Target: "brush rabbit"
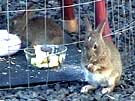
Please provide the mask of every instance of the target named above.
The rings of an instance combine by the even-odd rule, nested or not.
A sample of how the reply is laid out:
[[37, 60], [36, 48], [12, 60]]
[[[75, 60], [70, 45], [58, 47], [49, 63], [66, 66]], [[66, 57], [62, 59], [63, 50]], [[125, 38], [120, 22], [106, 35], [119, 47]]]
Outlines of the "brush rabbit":
[[122, 73], [122, 66], [120, 54], [118, 50], [113, 43], [113, 42], [102, 36], [103, 30], [104, 32], [105, 21], [101, 22], [96, 29], [97, 30], [92, 30], [91, 25], [90, 25], [87, 17], [85, 17], [85, 20], [87, 32], [88, 33], [86, 36], [84, 44], [85, 49], [84, 50], [82, 57], [82, 66], [84, 67], [85, 73], [84, 73], [86, 81], [89, 81], [87, 82], [91, 85], [87, 85], [83, 87], [82, 86], [81, 92], [85, 93], [89, 91], [89, 90], [93, 90], [99, 88], [97, 87], [101, 87], [103, 89], [101, 90], [102, 94], [103, 94], [112, 92], [114, 88], [119, 81]]
[[[11, 30], [12, 33], [16, 33], [19, 34], [22, 40], [28, 39], [28, 40], [32, 45], [33, 47], [33, 45], [42, 44], [61, 44], [63, 41], [63, 32], [60, 26], [53, 21], [52, 19], [43, 17], [44, 16], [34, 16], [34, 11], [27, 11], [27, 14], [26, 11], [21, 14], [18, 14], [17, 16], [12, 19], [13, 27]], [[31, 10], [36, 8], [35, 4], [31, 4], [28, 9]], [[27, 20], [27, 24], [26, 22]]]

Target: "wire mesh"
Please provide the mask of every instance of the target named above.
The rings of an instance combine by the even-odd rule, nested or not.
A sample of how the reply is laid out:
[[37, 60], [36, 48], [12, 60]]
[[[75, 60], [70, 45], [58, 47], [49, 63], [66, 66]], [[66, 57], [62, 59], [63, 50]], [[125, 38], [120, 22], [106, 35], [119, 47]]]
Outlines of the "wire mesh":
[[[134, 5], [133, 0], [106, 0], [106, 7], [107, 7], [109, 23], [112, 30], [112, 32], [105, 36], [104, 37], [110, 36], [111, 35], [113, 39], [114, 42], [119, 50], [120, 51], [123, 63], [123, 66], [127, 68], [135, 64], [135, 28], [134, 28], [135, 18]], [[64, 19], [64, 9], [61, 13], [61, 9], [65, 7], [63, 6], [61, 7], [59, 2], [54, 0], [45, 1], [37, 2], [35, 3], [39, 6], [38, 7], [34, 9], [28, 9], [28, 6], [30, 1], [26, 0], [27, 1], [21, 1], [18, 0], [15, 5], [14, 0], [7, 0], [7, 1], [4, 5], [4, 10], [0, 11], [0, 15], [2, 19], [3, 15], [6, 17], [1, 21], [0, 27], [1, 29], [5, 29], [6, 28], [10, 33], [11, 23], [11, 18], [22, 12], [26, 11], [25, 26], [26, 24], [26, 47], [28, 47], [29, 38], [28, 35], [29, 30], [28, 25], [28, 12], [34, 12], [38, 15], [53, 18], [61, 27], [63, 31], [63, 37], [65, 40], [64, 22], [63, 17]], [[81, 43], [82, 43], [81, 36], [86, 34], [85, 33], [85, 25], [82, 19], [85, 15], [89, 16], [90, 20], [92, 24], [93, 28], [95, 28], [95, 2], [101, 1], [99, 0], [90, 0], [92, 1], [86, 0], [74, 0], [74, 4], [66, 7], [70, 7], [70, 6], [74, 7], [75, 13], [76, 19], [77, 17], [79, 27], [78, 32], [75, 36], [75, 40], [73, 40], [70, 42], [66, 43], [64, 39], [63, 45], [69, 46], [70, 51], [73, 52], [74, 56], [69, 53], [66, 61], [65, 64], [76, 65], [80, 66], [80, 62], [81, 58], [79, 52], [77, 53], [73, 51], [76, 44]], [[17, 57], [16, 59], [16, 55], [11, 56], [3, 57], [0, 58], [1, 62], [0, 65], [4, 67], [0, 71], [1, 80], [2, 84], [8, 85], [8, 88], [12, 89], [12, 82], [11, 77], [15, 76], [15, 72], [16, 73], [20, 74], [17, 78], [24, 76], [28, 78], [25, 80], [27, 83], [27, 87], [31, 87], [30, 83], [32, 79], [34, 71], [35, 70], [31, 69], [26, 60], [23, 56], [24, 56], [24, 53], [20, 52], [21, 53], [17, 53]], [[50, 74], [49, 70], [46, 70], [47, 76], [42, 77], [42, 80], [48, 80], [49, 75], [53, 75], [54, 74]], [[36, 76], [40, 76], [40, 73], [43, 71], [38, 70]], [[45, 24], [44, 33], [46, 33], [46, 17], [45, 20]], [[3, 82], [2, 82], [4, 78], [9, 78]], [[21, 48], [20, 51], [23, 51], [24, 48]], [[16, 61], [17, 58], [20, 61]], [[22, 5], [19, 5], [20, 3], [21, 2]], [[25, 68], [22, 68], [22, 64], [23, 66]], [[19, 69], [21, 71], [16, 71]], [[23, 75], [21, 75], [21, 74], [23, 71]], [[70, 45], [74, 45], [73, 47]], [[15, 71], [14, 73], [13, 71], [14, 69]], [[18, 55], [23, 54], [20, 56]], [[48, 82], [45, 83], [48, 84]]]

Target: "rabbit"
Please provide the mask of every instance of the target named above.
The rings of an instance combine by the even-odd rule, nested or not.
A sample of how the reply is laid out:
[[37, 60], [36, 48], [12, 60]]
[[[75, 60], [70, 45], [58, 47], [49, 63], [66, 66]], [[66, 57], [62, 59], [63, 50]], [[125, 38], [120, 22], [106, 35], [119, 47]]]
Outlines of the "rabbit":
[[88, 91], [92, 90], [96, 90], [99, 86], [101, 89], [101, 93], [104, 94], [109, 93], [113, 91], [115, 86], [118, 85], [121, 77], [122, 71], [122, 65], [121, 58], [120, 54], [118, 50], [113, 43], [113, 42], [102, 36], [102, 34], [104, 30], [105, 24], [105, 20], [100, 23], [95, 30], [92, 30], [91, 26], [87, 17], [84, 18], [86, 25], [87, 35], [86, 35], [84, 43], [84, 51], [82, 55], [82, 65], [84, 70], [85, 80], [88, 81], [89, 84], [81, 88], [81, 92], [84, 93], [88, 93]]
[[[51, 18], [46, 18], [42, 16], [34, 16], [34, 11], [27, 11], [27, 14], [26, 11], [22, 12], [24, 13], [19, 14], [15, 17], [11, 19], [12, 27], [10, 30], [11, 33], [15, 33], [19, 34], [20, 37], [22, 41], [26, 40], [27, 38], [29, 43], [30, 41], [31, 45], [32, 46], [44, 44], [62, 44], [63, 40], [63, 31], [59, 25], [54, 22]], [[35, 4], [30, 4], [29, 8], [27, 9], [30, 10], [34, 9], [36, 8]], [[27, 18], [27, 24], [26, 21], [26, 16]]]

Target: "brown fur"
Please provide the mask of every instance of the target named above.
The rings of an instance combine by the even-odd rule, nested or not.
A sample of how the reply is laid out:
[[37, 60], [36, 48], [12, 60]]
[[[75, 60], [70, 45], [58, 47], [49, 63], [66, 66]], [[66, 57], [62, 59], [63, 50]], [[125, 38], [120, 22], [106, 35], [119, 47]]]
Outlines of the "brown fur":
[[[120, 54], [118, 50], [115, 46], [112, 41], [108, 40], [107, 38], [103, 38], [102, 35], [104, 29], [105, 23], [105, 21], [100, 24], [97, 28], [97, 29], [93, 31], [90, 24], [89, 23], [87, 18], [85, 18], [85, 23], [86, 21], [88, 35], [86, 36], [85, 43], [85, 60], [82, 60], [85, 62], [86, 68], [89, 72], [90, 76], [87, 74], [86, 78], [96, 84], [92, 87], [96, 89], [97, 85], [100, 86], [102, 85], [102, 82], [106, 82], [107, 84], [108, 85], [104, 88], [103, 86], [102, 93], [107, 93], [111, 92], [119, 81], [121, 76], [122, 70], [122, 66]], [[87, 92], [91, 87], [87, 85], [83, 87], [81, 91], [83, 92]]]
[[[27, 39], [32, 45], [39, 44], [61, 44], [63, 41], [63, 32], [60, 26], [53, 21], [52, 19], [43, 17], [41, 16], [34, 16], [35, 12], [33, 11], [27, 11], [27, 12], [26, 14], [26, 10], [25, 12], [21, 12], [23, 13], [16, 16], [16, 17], [12, 19], [13, 27], [13, 29], [11, 29], [12, 34], [13, 33], [19, 34], [22, 40], [26, 41]], [[36, 6], [31, 4], [31, 8], [30, 6], [29, 9], [34, 9], [35, 7]], [[27, 16], [27, 20], [26, 18]]]

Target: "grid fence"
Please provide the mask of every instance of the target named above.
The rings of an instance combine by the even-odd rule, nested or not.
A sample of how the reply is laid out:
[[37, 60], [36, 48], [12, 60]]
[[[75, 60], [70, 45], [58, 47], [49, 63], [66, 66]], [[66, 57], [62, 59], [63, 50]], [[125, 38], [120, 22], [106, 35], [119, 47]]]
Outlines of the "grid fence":
[[[134, 68], [132, 67], [135, 63], [135, 25], [134, 27], [135, 21], [135, 4], [134, 0], [106, 0], [106, 5], [108, 13], [108, 17], [110, 26], [112, 33], [110, 33], [106, 36], [104, 37], [111, 36], [112, 36], [113, 42], [115, 43], [121, 54], [123, 65], [126, 68]], [[0, 10], [0, 15], [2, 20], [0, 25], [1, 29], [7, 29], [10, 33], [11, 25], [11, 19], [18, 14], [23, 13], [21, 12], [27, 11], [26, 14], [26, 21], [25, 19], [27, 38], [26, 45], [28, 48], [28, 43], [29, 39], [28, 34], [28, 18], [27, 13], [31, 11], [31, 12], [35, 12], [37, 16], [38, 15], [53, 18], [61, 27], [64, 35], [65, 33], [64, 28], [65, 27], [63, 17], [64, 19], [64, 10], [62, 13], [61, 10], [64, 7], [61, 7], [59, 2], [54, 0], [44, 1], [36, 2], [37, 6], [37, 8], [33, 9], [28, 9], [28, 6], [30, 1], [26, 0], [26, 1], [17, 0], [17, 3], [13, 0], [6, 0], [8, 1], [4, 3], [4, 8], [1, 12]], [[0, 58], [1, 62], [1, 64], [0, 64], [2, 68], [0, 72], [1, 85], [8, 85], [8, 88], [12, 88], [12, 79], [15, 78], [24, 76], [27, 77], [27, 87], [31, 87], [30, 83], [31, 79], [34, 75], [32, 73], [37, 73], [36, 77], [37, 76], [40, 76], [40, 72], [43, 72], [39, 70], [36, 72], [33, 69], [29, 68], [29, 66], [24, 56], [24, 53], [20, 52], [16, 55], [11, 56], [3, 57]], [[86, 0], [74, 0], [74, 4], [69, 6], [73, 6], [75, 11], [75, 15], [78, 21], [79, 27], [78, 32], [76, 36], [78, 36], [75, 40], [71, 40], [73, 41], [67, 43], [63, 42], [66, 46], [71, 46], [70, 50], [72, 53], [72, 49], [74, 53], [74, 48], [70, 45], [75, 45], [79, 43], [82, 43], [81, 36], [85, 34], [85, 25], [83, 21], [83, 18], [86, 14], [90, 18], [93, 28], [95, 28], [95, 2], [101, 1], [99, 0], [90, 0], [92, 1]], [[81, 60], [80, 55], [80, 54], [75, 52], [74, 55], [72, 55], [68, 54], [68, 58], [66, 62], [64, 63], [75, 65], [80, 65], [80, 62], [77, 62]], [[42, 76], [42, 80], [46, 79], [47, 80], [50, 73], [48, 72], [47, 76], [43, 77]], [[46, 27], [44, 30], [45, 34], [46, 32]], [[21, 51], [25, 48], [21, 48], [20, 51]], [[22, 65], [24, 65], [25, 68], [22, 68]], [[63, 35], [63, 38], [65, 39], [65, 36]], [[24, 75], [21, 75], [22, 71]], [[18, 55], [23, 54], [20, 56]], [[74, 59], [76, 60], [71, 60]], [[17, 70], [19, 69], [20, 71]], [[20, 75], [18, 76], [19, 73]]]

